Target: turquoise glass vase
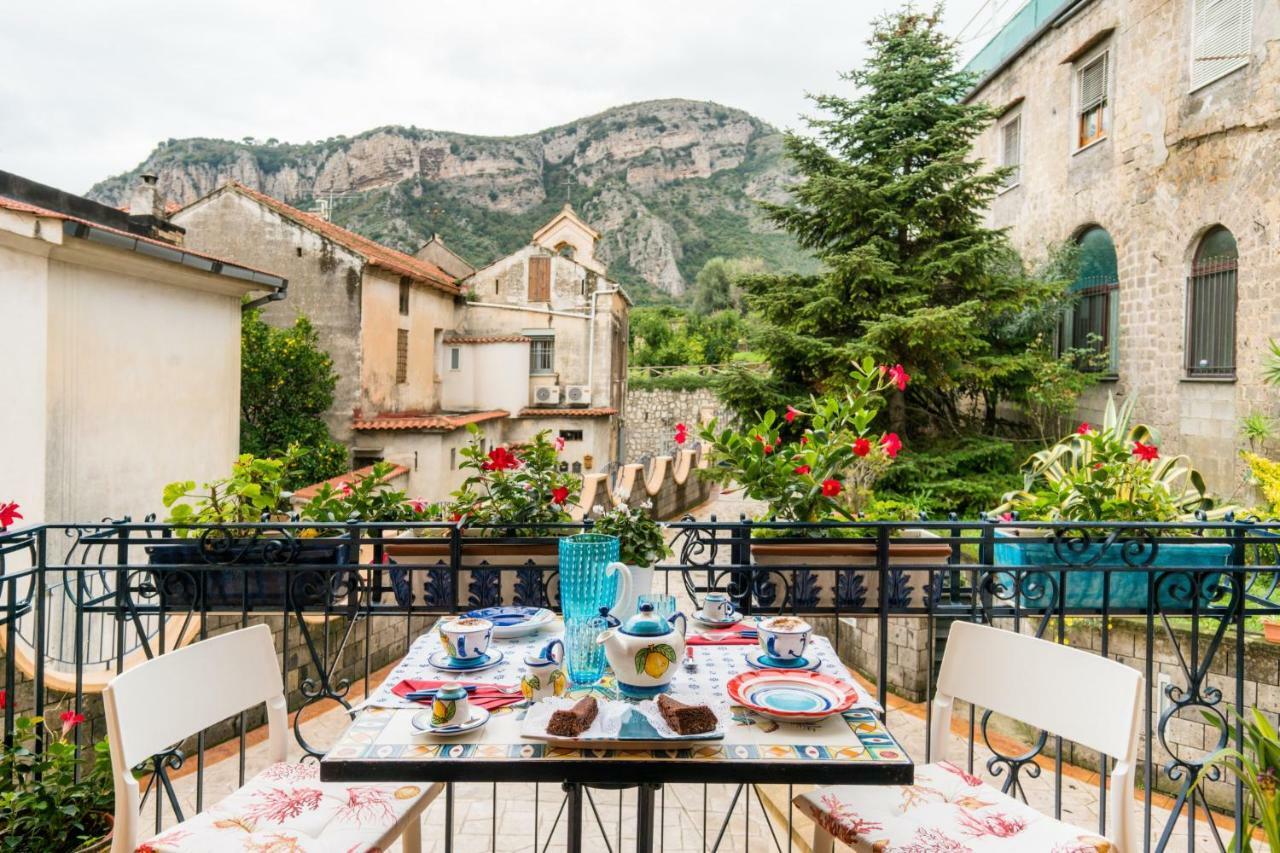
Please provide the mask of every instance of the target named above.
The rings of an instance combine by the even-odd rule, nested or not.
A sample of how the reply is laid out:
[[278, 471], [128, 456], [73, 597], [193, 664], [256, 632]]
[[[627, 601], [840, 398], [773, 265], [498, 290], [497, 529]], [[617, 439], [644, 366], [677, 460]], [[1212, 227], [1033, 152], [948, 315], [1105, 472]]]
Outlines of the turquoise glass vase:
[[586, 620], [598, 615], [602, 607], [612, 609], [618, 602], [631, 600], [631, 576], [627, 567], [619, 561], [619, 541], [617, 537], [601, 534], [585, 533], [559, 539], [559, 580], [561, 608], [566, 619]]

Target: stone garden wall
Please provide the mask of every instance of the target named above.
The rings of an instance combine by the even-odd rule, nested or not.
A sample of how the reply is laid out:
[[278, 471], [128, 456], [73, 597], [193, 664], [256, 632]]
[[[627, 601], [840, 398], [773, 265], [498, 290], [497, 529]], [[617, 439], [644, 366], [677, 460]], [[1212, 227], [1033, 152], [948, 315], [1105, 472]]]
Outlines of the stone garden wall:
[[723, 423], [733, 417], [710, 389], [684, 391], [656, 390], [628, 390], [626, 399], [625, 448], [625, 462], [637, 462], [649, 457], [673, 454], [677, 448], [673, 438], [676, 423], [684, 423], [693, 430], [715, 418]]

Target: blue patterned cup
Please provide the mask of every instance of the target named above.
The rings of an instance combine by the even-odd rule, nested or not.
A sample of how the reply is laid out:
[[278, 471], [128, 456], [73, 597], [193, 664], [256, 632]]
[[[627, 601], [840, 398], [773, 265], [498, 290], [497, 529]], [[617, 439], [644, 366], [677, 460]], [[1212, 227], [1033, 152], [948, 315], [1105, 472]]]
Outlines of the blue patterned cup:
[[803, 659], [812, 627], [802, 619], [791, 616], [779, 616], [761, 621], [757, 627], [759, 644], [766, 657], [783, 664], [793, 664]]
[[439, 634], [444, 651], [453, 663], [469, 663], [477, 661], [485, 655], [492, 637], [493, 623], [488, 620], [465, 616], [452, 619], [442, 620], [439, 627]]

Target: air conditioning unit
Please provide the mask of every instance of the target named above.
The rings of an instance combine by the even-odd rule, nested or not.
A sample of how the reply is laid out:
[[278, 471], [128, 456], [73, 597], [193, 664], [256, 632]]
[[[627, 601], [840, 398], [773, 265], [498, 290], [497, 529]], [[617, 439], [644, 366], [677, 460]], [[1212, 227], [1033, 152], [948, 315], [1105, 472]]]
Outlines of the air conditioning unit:
[[561, 390], [559, 386], [539, 386], [534, 389], [534, 403], [538, 406], [551, 406], [560, 404], [561, 394]]
[[589, 406], [591, 402], [591, 391], [589, 386], [581, 385], [570, 385], [565, 387], [565, 398], [567, 403], [572, 406]]

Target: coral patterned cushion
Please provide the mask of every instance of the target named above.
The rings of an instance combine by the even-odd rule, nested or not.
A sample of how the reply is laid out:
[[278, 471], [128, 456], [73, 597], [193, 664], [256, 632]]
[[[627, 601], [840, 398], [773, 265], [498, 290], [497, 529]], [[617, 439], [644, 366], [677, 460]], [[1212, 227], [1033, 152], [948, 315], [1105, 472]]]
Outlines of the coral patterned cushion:
[[823, 788], [796, 797], [795, 804], [834, 837], [858, 851], [873, 853], [999, 853], [1005, 851], [1043, 851], [1047, 853], [1115, 853], [1117, 848], [1107, 839], [1049, 818], [946, 761], [916, 767], [914, 786], [839, 786]]
[[355, 785], [320, 783], [318, 764], [279, 763], [269, 766], [242, 787], [212, 807], [139, 845], [136, 853], [190, 853], [194, 851], [270, 851], [274, 853], [371, 853], [406, 817], [417, 820], [418, 806], [438, 791], [418, 785]]

